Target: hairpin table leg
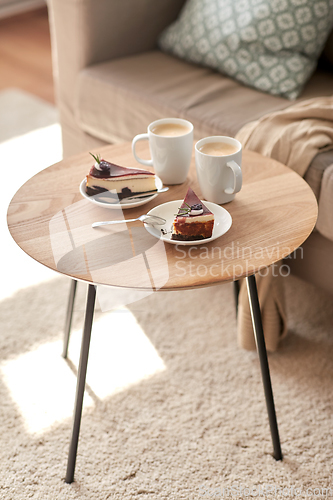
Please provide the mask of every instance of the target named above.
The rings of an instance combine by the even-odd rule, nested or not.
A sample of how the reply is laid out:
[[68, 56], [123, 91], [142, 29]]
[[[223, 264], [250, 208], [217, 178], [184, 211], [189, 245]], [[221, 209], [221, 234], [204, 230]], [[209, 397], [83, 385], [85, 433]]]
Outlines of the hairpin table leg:
[[82, 338], [80, 358], [77, 379], [77, 383], [74, 413], [72, 434], [68, 458], [67, 469], [65, 480], [66, 483], [72, 483], [74, 479], [74, 475], [76, 460], [81, 419], [86, 376], [90, 342], [96, 294], [96, 289], [95, 285], [89, 284], [84, 327]]
[[274, 451], [273, 455], [276, 460], [282, 460], [282, 454], [279, 435], [274, 402], [270, 375], [264, 336], [260, 309], [255, 276], [253, 275], [246, 278], [253, 326], [259, 358], [265, 395], [270, 427]]
[[66, 360], [67, 357], [68, 349], [70, 334], [72, 320], [74, 303], [76, 291], [77, 284], [77, 280], [73, 279], [72, 279], [67, 309], [65, 327], [65, 332], [62, 357], [63, 356]]

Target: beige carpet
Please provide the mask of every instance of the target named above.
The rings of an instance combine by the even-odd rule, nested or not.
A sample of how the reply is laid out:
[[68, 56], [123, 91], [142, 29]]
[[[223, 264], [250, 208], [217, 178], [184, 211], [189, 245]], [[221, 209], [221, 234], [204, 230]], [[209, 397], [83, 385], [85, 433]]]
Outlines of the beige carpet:
[[[107, 313], [96, 310], [75, 479], [72, 485], [64, 484], [75, 388], [75, 376], [83, 321], [86, 286], [79, 283], [68, 363], [61, 358], [62, 336], [69, 283], [68, 279], [52, 273], [38, 275], [37, 268], [43, 269], [19, 251], [14, 257], [7, 253], [8, 285], [2, 284], [0, 307], [0, 499], [10, 500], [135, 499], [191, 499], [228, 497], [301, 498], [312, 496], [326, 498], [333, 495], [332, 459], [333, 331], [332, 298], [293, 277], [285, 278], [290, 332], [278, 351], [269, 358], [284, 459], [277, 463], [271, 456], [272, 449], [257, 354], [241, 351], [237, 346], [232, 286], [228, 285], [193, 291], [154, 294], [130, 305]], [[17, 269], [31, 277], [31, 282], [17, 275]], [[321, 490], [331, 487], [332, 493]]]

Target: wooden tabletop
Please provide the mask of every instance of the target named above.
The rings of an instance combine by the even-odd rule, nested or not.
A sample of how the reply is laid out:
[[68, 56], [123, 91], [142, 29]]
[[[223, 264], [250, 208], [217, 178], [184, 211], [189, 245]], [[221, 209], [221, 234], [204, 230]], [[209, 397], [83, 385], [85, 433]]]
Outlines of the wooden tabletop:
[[[47, 267], [76, 279], [91, 283], [150, 290], [177, 290], [231, 281], [251, 274], [287, 256], [302, 244], [311, 232], [317, 219], [317, 203], [311, 189], [302, 178], [282, 164], [250, 151], [243, 151], [243, 187], [232, 202], [224, 206], [232, 216], [232, 226], [228, 232], [214, 241], [200, 245], [186, 246], [165, 243], [148, 233], [141, 222], [108, 226], [92, 229], [91, 224], [96, 221], [124, 218], [134, 218], [167, 201], [183, 199], [189, 185], [201, 197], [193, 158], [188, 178], [184, 184], [170, 187], [168, 192], [159, 194], [155, 199], [140, 207], [123, 210], [106, 209], [95, 205], [81, 196], [79, 186], [92, 164], [92, 157], [87, 153], [77, 155], [51, 166], [34, 176], [20, 188], [11, 201], [8, 211], [8, 226], [14, 240], [30, 256]], [[132, 155], [130, 142], [119, 145], [108, 146], [96, 151], [109, 161], [131, 167], [138, 166]], [[149, 158], [147, 143], [140, 143], [140, 155]]]

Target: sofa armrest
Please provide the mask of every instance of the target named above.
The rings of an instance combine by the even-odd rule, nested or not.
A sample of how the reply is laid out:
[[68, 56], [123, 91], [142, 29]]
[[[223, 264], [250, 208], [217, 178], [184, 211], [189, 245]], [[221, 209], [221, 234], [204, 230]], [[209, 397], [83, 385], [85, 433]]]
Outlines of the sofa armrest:
[[76, 78], [80, 70], [89, 65], [153, 49], [156, 45], [156, 41], [160, 32], [176, 18], [185, 0], [48, 0], [53, 59], [54, 75], [56, 86], [56, 96], [59, 103], [65, 100], [68, 107], [73, 102]]

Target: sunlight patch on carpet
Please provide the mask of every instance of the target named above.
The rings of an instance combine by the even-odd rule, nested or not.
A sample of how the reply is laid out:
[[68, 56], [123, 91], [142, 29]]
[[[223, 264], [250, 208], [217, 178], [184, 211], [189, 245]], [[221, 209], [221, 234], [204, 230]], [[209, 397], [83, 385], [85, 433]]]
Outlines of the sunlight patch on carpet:
[[0, 300], [12, 296], [16, 291], [57, 277], [56, 273], [36, 262], [19, 249], [9, 234], [6, 221], [6, 212], [11, 199], [17, 190], [31, 177], [50, 165], [62, 159], [62, 150], [61, 129], [57, 119], [57, 112], [55, 107], [36, 97], [16, 89], [0, 92], [0, 154], [2, 167], [2, 181], [5, 188], [0, 199], [0, 210], [2, 214], [0, 221], [1, 261], [6, 264], [2, 269], [2, 286], [0, 290]]
[[[75, 376], [66, 362], [61, 356], [62, 342], [58, 341], [40, 346], [36, 350], [23, 354], [16, 359], [1, 364], [1, 374], [10, 391], [12, 398], [16, 404], [24, 420], [25, 426], [30, 433], [38, 433], [70, 416], [73, 412], [76, 382]], [[93, 400], [85, 393], [84, 407], [92, 406]]]
[[[118, 392], [165, 369], [165, 364], [132, 313], [126, 307], [105, 315], [98, 320], [94, 321], [87, 375], [87, 382], [98, 398], [102, 399]], [[78, 364], [81, 334], [72, 336], [68, 355], [76, 365]]]
[[[84, 409], [94, 406], [94, 398], [103, 399], [166, 369], [165, 364], [129, 309], [122, 309], [106, 315], [95, 321], [93, 326], [87, 375], [87, 384], [89, 388], [84, 397]], [[3, 362], [0, 366], [0, 372], [23, 419], [28, 432], [37, 434], [72, 416], [75, 396], [76, 378], [68, 363], [61, 357], [62, 340], [42, 345], [12, 360]], [[71, 338], [68, 359], [78, 368], [82, 331], [73, 331]]]

